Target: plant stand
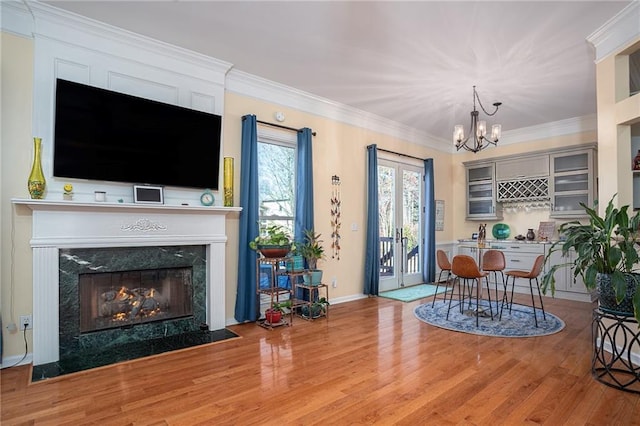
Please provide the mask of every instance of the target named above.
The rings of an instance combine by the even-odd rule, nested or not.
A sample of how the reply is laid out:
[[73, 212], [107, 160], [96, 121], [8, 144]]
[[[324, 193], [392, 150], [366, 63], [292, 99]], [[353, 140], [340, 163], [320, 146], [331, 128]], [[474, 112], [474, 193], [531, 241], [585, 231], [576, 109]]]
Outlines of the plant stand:
[[[325, 299], [329, 302], [329, 296], [328, 285], [324, 284], [313, 285], [305, 284], [301, 282], [294, 281], [294, 305], [298, 311], [298, 316], [306, 320], [311, 321], [323, 317], [328, 318], [329, 306], [327, 305], [324, 306], [324, 312], [321, 312], [319, 316], [314, 317], [312, 314], [312, 304], [324, 295]], [[309, 315], [303, 315], [303, 309], [306, 309]], [[301, 298], [300, 293], [306, 294]]]
[[640, 330], [633, 316], [621, 316], [595, 309], [593, 313], [592, 331], [593, 341], [592, 375], [597, 380], [604, 384], [614, 388], [633, 393], [640, 393], [640, 364], [636, 358], [636, 365], [632, 364], [633, 356], [637, 357], [640, 352]]
[[[288, 257], [276, 258], [259, 257], [256, 262], [256, 290], [258, 301], [258, 307], [260, 304], [260, 296], [265, 295], [269, 296], [271, 307], [274, 303], [280, 303], [280, 301], [293, 300], [292, 288], [293, 284], [286, 287], [281, 285], [279, 277], [289, 275], [285, 268], [286, 262], [292, 260]], [[293, 309], [287, 314], [283, 313], [281, 321], [273, 324], [269, 322], [264, 318], [258, 320], [257, 324], [265, 328], [270, 329], [281, 326], [293, 324]], [[261, 285], [261, 274], [263, 265], [268, 266], [269, 274], [267, 285]]]

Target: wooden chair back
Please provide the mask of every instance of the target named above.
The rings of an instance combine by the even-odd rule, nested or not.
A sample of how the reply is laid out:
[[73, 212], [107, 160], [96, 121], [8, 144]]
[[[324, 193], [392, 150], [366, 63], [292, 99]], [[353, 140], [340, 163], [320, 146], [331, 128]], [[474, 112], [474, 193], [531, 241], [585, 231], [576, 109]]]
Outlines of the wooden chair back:
[[485, 274], [481, 273], [475, 259], [467, 255], [457, 255], [453, 257], [452, 268], [452, 273], [457, 276], [461, 278], [474, 279], [480, 278], [485, 276]]
[[451, 271], [452, 267], [452, 266], [445, 252], [444, 251], [440, 249], [436, 251], [436, 256], [437, 264], [440, 269], [440, 270], [447, 271]]
[[505, 257], [502, 251], [498, 250], [491, 249], [484, 252], [482, 259], [482, 269], [485, 271], [500, 271], [504, 270], [506, 266], [506, 262]]

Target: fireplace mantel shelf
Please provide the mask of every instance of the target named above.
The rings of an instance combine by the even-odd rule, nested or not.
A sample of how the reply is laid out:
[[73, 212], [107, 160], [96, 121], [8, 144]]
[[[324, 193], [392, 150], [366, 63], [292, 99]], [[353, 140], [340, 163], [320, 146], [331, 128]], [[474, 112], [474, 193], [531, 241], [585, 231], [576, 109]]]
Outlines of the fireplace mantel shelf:
[[195, 212], [218, 214], [226, 214], [232, 212], [239, 212], [243, 209], [239, 207], [205, 206], [152, 204], [115, 203], [105, 202], [88, 202], [41, 200], [13, 198], [12, 203], [18, 205], [24, 205], [33, 210], [87, 210], [89, 209], [107, 211], [122, 211], [131, 210], [136, 211], [147, 210], [156, 211], [159, 213], [178, 213], [182, 212], [197, 213]]

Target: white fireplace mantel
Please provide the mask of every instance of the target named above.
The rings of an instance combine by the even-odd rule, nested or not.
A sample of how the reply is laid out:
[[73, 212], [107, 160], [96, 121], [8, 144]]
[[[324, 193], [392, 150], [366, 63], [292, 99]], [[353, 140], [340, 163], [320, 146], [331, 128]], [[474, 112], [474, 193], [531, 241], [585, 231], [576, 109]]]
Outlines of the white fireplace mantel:
[[30, 243], [33, 250], [33, 356], [34, 366], [57, 361], [59, 357], [59, 311], [59, 249], [68, 248], [185, 245], [207, 245], [207, 322], [212, 330], [223, 329], [225, 324], [225, 245], [227, 240], [225, 228], [225, 217], [228, 213], [241, 211], [240, 207], [207, 207], [195, 206], [84, 202], [12, 199], [13, 204], [26, 206], [32, 210], [32, 238]]

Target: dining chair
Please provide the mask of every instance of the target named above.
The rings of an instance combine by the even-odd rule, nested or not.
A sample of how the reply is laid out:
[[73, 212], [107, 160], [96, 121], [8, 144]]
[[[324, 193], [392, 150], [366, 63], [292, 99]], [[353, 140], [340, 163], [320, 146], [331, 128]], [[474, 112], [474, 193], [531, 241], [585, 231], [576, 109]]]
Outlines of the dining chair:
[[[509, 277], [512, 277], [511, 297], [509, 304], [509, 311], [511, 314], [512, 308], [515, 283], [516, 278], [528, 279], [529, 283], [535, 324], [536, 328], [538, 325], [535, 301], [533, 290], [533, 282], [535, 281], [540, 303], [540, 307], [543, 314], [543, 319], [546, 319], [538, 278], [542, 270], [544, 263], [544, 255], [538, 255], [536, 258], [533, 266], [530, 271], [518, 270], [510, 270], [505, 272], [507, 287], [509, 282]], [[504, 305], [504, 297], [500, 312], [500, 320], [501, 318]]]
[[452, 274], [451, 269], [451, 264], [446, 253], [442, 250], [436, 250], [436, 257], [437, 265], [440, 270], [436, 284], [436, 289], [432, 303], [432, 307], [434, 306], [437, 296], [443, 273], [446, 273], [446, 277], [444, 285], [448, 288], [444, 293], [444, 301], [446, 302], [447, 295], [449, 283], [451, 282], [454, 284], [451, 288], [451, 295], [452, 297], [455, 285]]
[[503, 300], [506, 298], [507, 290], [505, 279], [503, 272], [506, 267], [506, 260], [503, 252], [499, 250], [491, 249], [484, 252], [482, 259], [482, 270], [489, 273], [490, 277], [492, 272], [495, 284], [496, 304], [499, 300], [498, 291], [498, 280], [497, 275], [500, 274], [502, 287], [504, 292], [503, 295]]
[[[475, 311], [476, 317], [476, 326], [479, 326], [479, 316], [483, 311], [480, 307], [479, 303], [481, 299], [482, 289], [482, 279], [484, 278], [488, 292], [489, 304], [489, 310], [493, 321], [493, 312], [491, 304], [491, 293], [489, 283], [487, 279], [488, 273], [481, 271], [473, 257], [466, 255], [457, 255], [453, 257], [452, 266], [452, 272], [459, 280], [463, 280], [463, 294], [460, 303], [464, 305], [464, 292], [468, 282], [471, 283], [469, 295], [470, 298], [469, 305], [473, 296], [473, 285], [476, 284], [476, 307]], [[451, 297], [449, 304], [446, 318], [448, 319], [452, 301]]]

